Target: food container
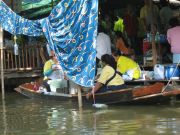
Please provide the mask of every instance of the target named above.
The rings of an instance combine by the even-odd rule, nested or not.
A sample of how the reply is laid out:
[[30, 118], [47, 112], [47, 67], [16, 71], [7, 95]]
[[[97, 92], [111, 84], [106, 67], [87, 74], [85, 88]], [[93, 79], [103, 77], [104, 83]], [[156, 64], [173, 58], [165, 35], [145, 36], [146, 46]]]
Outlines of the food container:
[[150, 50], [151, 46], [149, 42], [148, 43], [147, 39], [144, 39], [143, 42], [143, 54], [146, 54], [147, 51]]
[[165, 66], [165, 78], [169, 80], [171, 77], [177, 77], [177, 79], [180, 75], [180, 68], [178, 67], [176, 66], [178, 65], [167, 65], [169, 66]]

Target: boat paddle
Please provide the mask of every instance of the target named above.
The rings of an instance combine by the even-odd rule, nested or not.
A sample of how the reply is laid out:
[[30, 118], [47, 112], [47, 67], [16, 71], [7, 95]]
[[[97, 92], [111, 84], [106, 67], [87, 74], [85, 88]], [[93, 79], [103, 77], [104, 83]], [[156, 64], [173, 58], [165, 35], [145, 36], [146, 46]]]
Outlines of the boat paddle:
[[93, 105], [91, 105], [95, 108], [99, 109], [103, 109], [108, 107], [106, 104], [96, 103], [95, 99], [94, 86], [92, 91], [93, 101]]

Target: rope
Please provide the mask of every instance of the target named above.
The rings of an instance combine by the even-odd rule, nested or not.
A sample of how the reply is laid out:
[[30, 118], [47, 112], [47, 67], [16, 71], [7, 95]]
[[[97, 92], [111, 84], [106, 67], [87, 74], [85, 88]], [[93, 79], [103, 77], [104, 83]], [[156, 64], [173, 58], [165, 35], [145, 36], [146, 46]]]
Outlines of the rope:
[[162, 90], [161, 92], [163, 93], [165, 91], [169, 84], [172, 80], [173, 75], [174, 77], [175, 72], [178, 67], [180, 63], [180, 60], [179, 60], [176, 66], [176, 67], [173, 72], [172, 77], [171, 76], [170, 79], [166, 85]]

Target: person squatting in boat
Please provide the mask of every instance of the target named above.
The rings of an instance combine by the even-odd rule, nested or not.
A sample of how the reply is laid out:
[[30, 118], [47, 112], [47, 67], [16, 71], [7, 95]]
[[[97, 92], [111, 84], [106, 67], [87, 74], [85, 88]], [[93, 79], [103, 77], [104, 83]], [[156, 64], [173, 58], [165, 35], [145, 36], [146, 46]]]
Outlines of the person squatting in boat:
[[[46, 88], [47, 92], [51, 92], [51, 90], [50, 86], [49, 81], [60, 79], [60, 80], [64, 80], [65, 79], [66, 81], [66, 76], [63, 70], [58, 61], [57, 57], [54, 52], [55, 51], [51, 51], [51, 55], [49, 60], [45, 63], [43, 70], [44, 77], [43, 86]], [[62, 82], [63, 84], [63, 81]]]
[[123, 79], [118, 71], [116, 71], [117, 65], [117, 64], [113, 56], [108, 54], [104, 54], [103, 56], [102, 54], [101, 61], [103, 62], [104, 66], [102, 70], [98, 79], [97, 78], [97, 82], [91, 91], [92, 92], [87, 93], [86, 96], [87, 99], [91, 97], [93, 94], [94, 93], [98, 93], [105, 92], [111, 90], [117, 90], [121, 89], [126, 88], [126, 84], [125, 86], [124, 81]]
[[132, 59], [126, 56], [121, 55], [121, 52], [115, 49], [116, 48], [111, 48], [113, 57], [114, 57], [117, 62], [117, 70], [122, 74], [122, 78], [125, 80], [135, 80], [140, 78], [141, 76], [141, 70], [138, 64]]

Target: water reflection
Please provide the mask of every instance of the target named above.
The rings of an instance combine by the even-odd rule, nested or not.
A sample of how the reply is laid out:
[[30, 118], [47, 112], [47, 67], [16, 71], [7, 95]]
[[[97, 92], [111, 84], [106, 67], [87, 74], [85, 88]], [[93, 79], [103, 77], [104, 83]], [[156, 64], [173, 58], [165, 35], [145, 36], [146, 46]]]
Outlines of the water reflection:
[[160, 134], [166, 135], [175, 134], [180, 134], [180, 128], [179, 130], [180, 122], [180, 107], [178, 106], [170, 107], [172, 106], [111, 106], [107, 109], [101, 110], [93, 109], [92, 106], [86, 106], [80, 111], [76, 103], [67, 102], [62, 102], [35, 100], [28, 99], [18, 95], [11, 93], [7, 95], [5, 103], [1, 102], [0, 107], [3, 109], [0, 109], [0, 117], [4, 119], [0, 121], [0, 135], [60, 135], [64, 134], [69, 135], [73, 134], [74, 135], [117, 135], [121, 134], [132, 135], [147, 134], [145, 135]]
[[6, 109], [5, 101], [6, 100], [2, 99], [2, 114], [3, 126], [4, 132], [3, 130], [3, 135], [6, 135], [7, 133], [7, 126], [8, 128], [7, 122]]

